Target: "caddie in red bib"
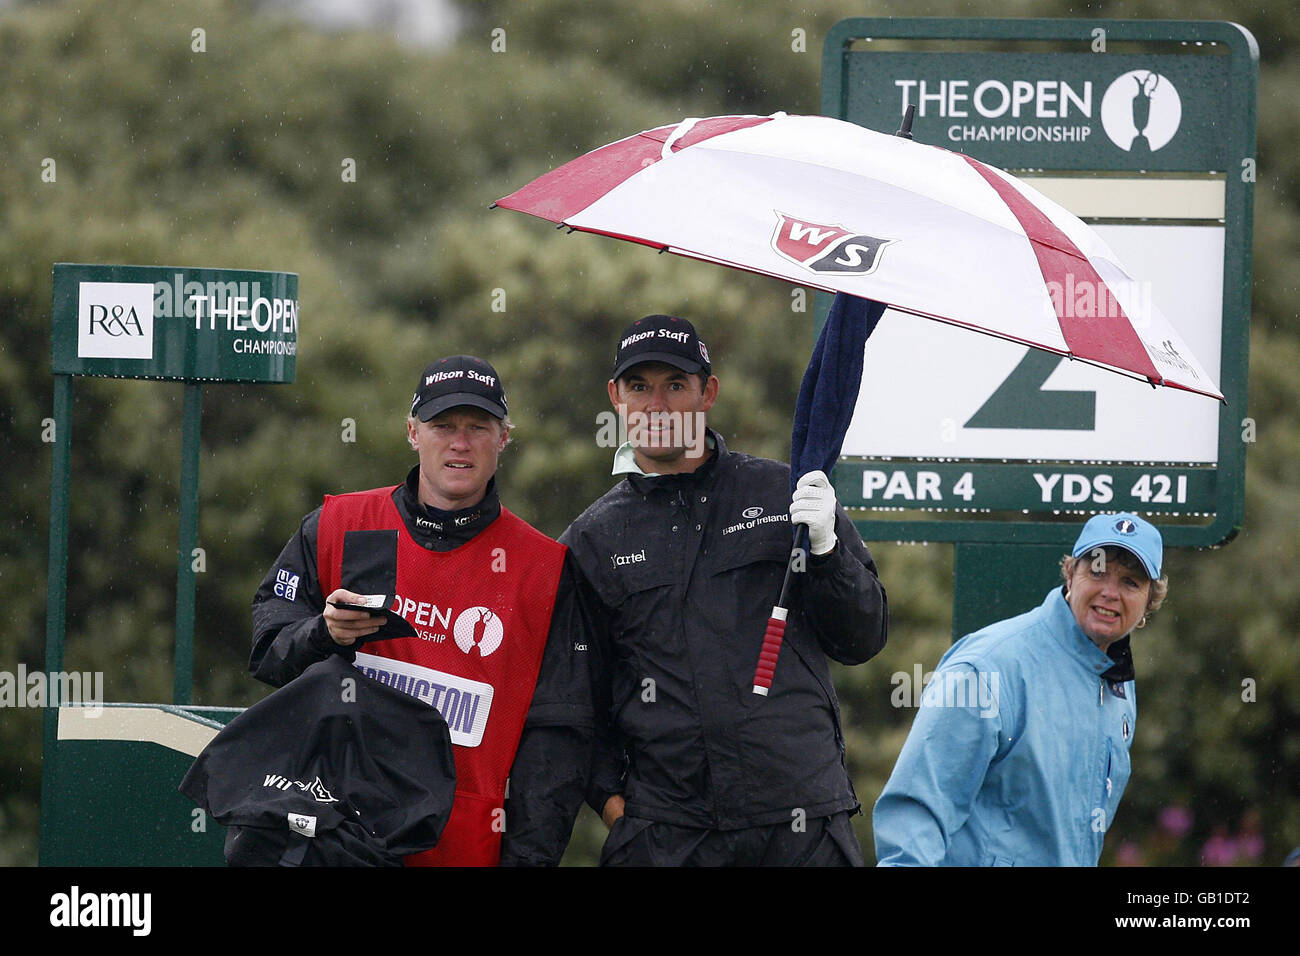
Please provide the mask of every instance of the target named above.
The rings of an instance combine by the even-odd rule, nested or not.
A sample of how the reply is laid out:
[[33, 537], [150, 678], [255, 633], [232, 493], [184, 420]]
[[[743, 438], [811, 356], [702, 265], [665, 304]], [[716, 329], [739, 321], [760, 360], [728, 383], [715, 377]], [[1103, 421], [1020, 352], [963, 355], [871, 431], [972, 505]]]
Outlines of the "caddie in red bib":
[[431, 364], [420, 377], [407, 423], [409, 443], [420, 459], [404, 484], [333, 496], [307, 518], [264, 581], [254, 602], [255, 634], [251, 669], [260, 679], [279, 685], [330, 653], [349, 654], [363, 673], [437, 708], [448, 725], [455, 754], [457, 781], [454, 808], [437, 846], [405, 860], [410, 865], [556, 864], [562, 854], [584, 793], [587, 769], [579, 757], [556, 765], [548, 738], [581, 732], [590, 726], [585, 632], [574, 569], [566, 550], [500, 505], [494, 475], [510, 429], [504, 392], [494, 369], [483, 360], [457, 355]]

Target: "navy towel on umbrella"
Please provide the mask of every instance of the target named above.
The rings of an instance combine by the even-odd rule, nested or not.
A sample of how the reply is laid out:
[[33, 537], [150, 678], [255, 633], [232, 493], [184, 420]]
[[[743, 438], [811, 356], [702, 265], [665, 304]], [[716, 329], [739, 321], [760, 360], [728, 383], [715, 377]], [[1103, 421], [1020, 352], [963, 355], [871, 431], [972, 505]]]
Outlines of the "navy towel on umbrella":
[[828, 474], [838, 459], [854, 410], [862, 376], [865, 343], [887, 307], [882, 303], [837, 292], [801, 383], [792, 432], [790, 481], [792, 494], [799, 478], [810, 472], [819, 470]]

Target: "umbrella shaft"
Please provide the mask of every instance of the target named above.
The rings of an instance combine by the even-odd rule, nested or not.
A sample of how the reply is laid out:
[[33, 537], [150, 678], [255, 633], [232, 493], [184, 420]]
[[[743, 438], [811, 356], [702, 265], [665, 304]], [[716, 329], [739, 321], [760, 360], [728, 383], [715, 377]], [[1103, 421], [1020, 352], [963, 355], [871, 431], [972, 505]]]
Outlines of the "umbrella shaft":
[[806, 566], [808, 541], [808, 530], [806, 525], [798, 524], [795, 531], [795, 541], [784, 579], [777, 606], [784, 608], [788, 607], [787, 601], [796, 566], [802, 567]]

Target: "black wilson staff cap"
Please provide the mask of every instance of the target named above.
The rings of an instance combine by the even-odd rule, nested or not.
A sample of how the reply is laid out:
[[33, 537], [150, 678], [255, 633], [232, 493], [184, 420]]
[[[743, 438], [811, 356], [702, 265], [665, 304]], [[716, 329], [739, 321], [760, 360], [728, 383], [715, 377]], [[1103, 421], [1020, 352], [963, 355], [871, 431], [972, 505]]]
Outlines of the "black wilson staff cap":
[[707, 350], [690, 322], [680, 318], [664, 315], [649, 315], [638, 320], [625, 329], [620, 338], [612, 378], [616, 380], [632, 366], [645, 362], [661, 362], [693, 374], [698, 372], [711, 373], [711, 366]]
[[504, 419], [508, 412], [506, 397], [499, 377], [493, 367], [485, 361], [475, 357], [462, 355], [444, 358], [429, 365], [421, 374], [413, 399], [410, 414], [422, 421], [428, 421], [437, 415], [453, 407], [467, 405], [483, 409], [498, 419]]

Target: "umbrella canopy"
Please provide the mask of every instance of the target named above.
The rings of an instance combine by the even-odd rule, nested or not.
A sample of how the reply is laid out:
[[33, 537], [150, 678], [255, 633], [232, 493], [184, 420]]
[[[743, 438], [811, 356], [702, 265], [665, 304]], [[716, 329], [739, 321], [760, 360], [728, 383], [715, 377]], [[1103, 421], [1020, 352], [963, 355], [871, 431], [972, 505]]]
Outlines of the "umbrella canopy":
[[731, 116], [695, 119], [646, 131], [595, 150], [559, 167], [496, 203], [556, 223], [817, 288], [880, 301], [899, 310], [979, 331], [1143, 379], [1223, 400], [1222, 393], [1138, 280], [1127, 272], [1107, 244], [1077, 217], [1015, 177], [966, 155], [876, 132], [834, 118], [777, 114], [769, 117]]

